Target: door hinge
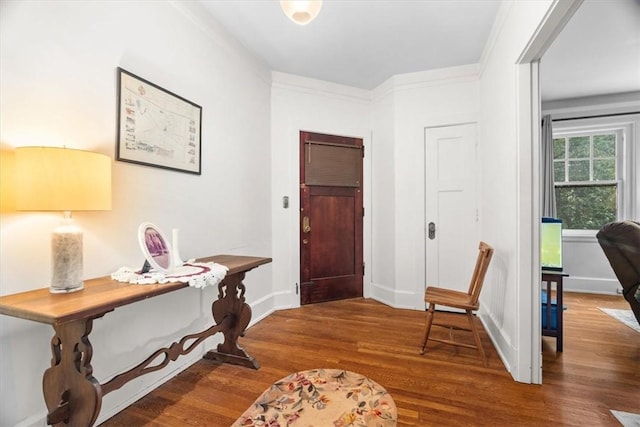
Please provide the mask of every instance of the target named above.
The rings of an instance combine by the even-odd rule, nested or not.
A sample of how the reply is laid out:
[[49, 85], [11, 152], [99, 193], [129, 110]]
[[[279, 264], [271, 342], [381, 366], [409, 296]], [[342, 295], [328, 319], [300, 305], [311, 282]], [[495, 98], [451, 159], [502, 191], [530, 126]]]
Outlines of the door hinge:
[[362, 156], [364, 159], [365, 155], [365, 147], [363, 144], [362, 149]]
[[295, 285], [295, 290], [297, 296], [299, 293], [299, 286], [297, 282]]
[[362, 211], [362, 215], [364, 218], [365, 214], [365, 209], [363, 206]]
[[362, 274], [364, 277], [365, 273], [365, 264], [363, 261], [362, 268]]

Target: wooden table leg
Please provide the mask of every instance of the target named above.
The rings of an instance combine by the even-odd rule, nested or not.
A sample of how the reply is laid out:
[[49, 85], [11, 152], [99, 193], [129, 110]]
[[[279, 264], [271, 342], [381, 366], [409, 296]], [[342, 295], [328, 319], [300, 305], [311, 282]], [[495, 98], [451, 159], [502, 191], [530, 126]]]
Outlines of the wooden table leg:
[[227, 276], [218, 286], [219, 291], [218, 298], [212, 305], [213, 316], [216, 324], [221, 324], [226, 317], [232, 317], [231, 327], [222, 330], [224, 337], [224, 342], [217, 345], [217, 351], [208, 351], [203, 358], [258, 369], [260, 364], [251, 356], [246, 353], [237, 343], [238, 337], [243, 335], [245, 330], [250, 322], [252, 313], [249, 305], [244, 302], [245, 286], [242, 282], [245, 276], [244, 272]]
[[563, 304], [563, 276], [558, 276], [556, 283], [556, 291], [557, 313], [557, 329], [556, 346], [557, 352], [563, 352], [563, 313], [564, 309]]
[[54, 325], [55, 334], [51, 341], [52, 356], [51, 367], [45, 371], [43, 378], [43, 389], [45, 401], [49, 412], [47, 416], [47, 423], [51, 425], [90, 426], [94, 424], [100, 411], [102, 399], [102, 391], [99, 383], [92, 375], [91, 359], [92, 355], [92, 347], [87, 336], [91, 333], [93, 319], [85, 319], [72, 322]]

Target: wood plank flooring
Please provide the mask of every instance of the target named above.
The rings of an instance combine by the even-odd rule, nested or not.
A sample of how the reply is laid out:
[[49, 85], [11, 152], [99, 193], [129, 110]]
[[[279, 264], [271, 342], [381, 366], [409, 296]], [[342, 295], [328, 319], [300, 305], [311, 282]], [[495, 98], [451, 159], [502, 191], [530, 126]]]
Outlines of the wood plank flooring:
[[[106, 422], [102, 426], [230, 426], [270, 384], [294, 372], [314, 368], [338, 368], [365, 374], [386, 388], [395, 400], [399, 414], [398, 426], [539, 426], [554, 425], [577, 426], [619, 426], [609, 409], [640, 413], [640, 334], [600, 311], [597, 307], [629, 309], [623, 297], [566, 293], [564, 353], [555, 353], [555, 338], [543, 337], [543, 386], [513, 382], [483, 329], [481, 335], [488, 360], [486, 369], [476, 351], [429, 342], [425, 356], [419, 355], [425, 316], [424, 312], [394, 309], [372, 300], [357, 299], [312, 305], [274, 313], [250, 328], [239, 343], [262, 364], [259, 371], [202, 360]], [[431, 333], [446, 334], [440, 327]], [[457, 316], [438, 312], [442, 316]]]

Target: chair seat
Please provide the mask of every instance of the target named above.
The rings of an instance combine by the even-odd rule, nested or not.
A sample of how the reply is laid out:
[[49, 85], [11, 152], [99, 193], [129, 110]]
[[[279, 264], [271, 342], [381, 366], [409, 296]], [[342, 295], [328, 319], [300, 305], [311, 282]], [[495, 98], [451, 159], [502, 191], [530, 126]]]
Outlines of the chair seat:
[[[486, 243], [481, 241], [478, 247], [479, 251], [468, 292], [462, 292], [455, 290], [432, 286], [426, 287], [424, 300], [428, 305], [424, 337], [422, 343], [421, 354], [425, 354], [427, 342], [431, 340], [451, 345], [477, 349], [483, 361], [483, 365], [487, 366], [486, 357], [475, 322], [473, 311], [479, 309], [479, 296], [488, 266], [493, 254], [493, 248]], [[469, 328], [462, 327], [447, 322], [434, 322], [435, 310], [437, 305], [466, 310], [464, 315], [468, 322]], [[452, 332], [453, 329], [469, 331], [473, 334], [475, 345], [454, 340]], [[432, 338], [430, 334], [432, 325], [449, 327], [450, 339]]]
[[434, 287], [431, 286], [426, 288], [424, 301], [430, 303], [437, 305], [441, 305], [468, 310], [479, 310], [479, 303], [473, 303], [473, 296], [466, 292], [462, 292], [449, 289]]

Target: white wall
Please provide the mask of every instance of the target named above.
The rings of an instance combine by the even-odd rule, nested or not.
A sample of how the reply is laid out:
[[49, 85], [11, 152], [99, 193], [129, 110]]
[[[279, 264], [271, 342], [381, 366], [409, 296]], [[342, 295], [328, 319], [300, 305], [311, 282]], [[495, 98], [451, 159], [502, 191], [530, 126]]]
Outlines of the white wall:
[[[276, 308], [298, 306], [299, 256], [298, 133], [303, 130], [363, 138], [366, 148], [364, 189], [365, 211], [365, 294], [397, 307], [423, 308], [424, 268], [424, 127], [479, 121], [481, 237], [497, 248], [483, 293], [483, 320], [516, 380], [519, 348], [516, 324], [530, 326], [532, 320], [516, 310], [523, 293], [531, 292], [532, 280], [523, 280], [518, 266], [529, 261], [525, 248], [532, 248], [521, 206], [533, 197], [520, 180], [529, 173], [518, 143], [517, 59], [544, 16], [552, 0], [506, 2], [479, 67], [475, 65], [393, 77], [374, 93], [266, 70], [220, 31], [204, 29], [202, 11], [187, 9], [186, 3], [106, 2], [2, 2], [0, 29], [1, 143], [10, 146], [38, 143], [90, 149], [112, 155], [115, 144], [115, 67], [121, 66], [203, 106], [203, 173], [200, 177], [116, 162], [114, 168], [114, 208], [112, 212], [76, 214], [85, 231], [85, 276], [104, 276], [119, 267], [141, 262], [134, 237], [138, 223], [149, 219], [164, 229], [180, 228], [183, 258], [223, 252], [273, 256], [274, 262], [247, 275], [248, 299], [254, 308], [254, 321]], [[101, 381], [141, 360], [134, 350], [144, 355], [206, 324], [212, 292], [182, 291], [120, 309], [95, 322], [93, 335], [95, 376]], [[0, 316], [1, 394], [0, 425], [42, 425], [41, 372], [33, 367], [49, 365], [51, 327]], [[48, 281], [48, 234], [58, 220], [50, 214], [2, 213], [0, 293], [5, 294], [41, 287]], [[106, 397], [102, 411], [104, 419], [200, 356], [196, 354], [156, 374], [143, 377]], [[174, 307], [198, 307], [188, 314], [176, 313]], [[290, 208], [282, 208], [281, 196], [290, 196]]]
[[392, 78], [375, 89], [373, 93], [372, 112], [372, 149], [368, 150], [371, 157], [372, 180], [371, 209], [366, 216], [371, 218], [371, 258], [367, 261], [371, 287], [371, 297], [395, 306], [397, 298], [396, 288], [395, 237], [396, 233], [395, 208], [396, 181], [395, 176], [395, 128], [396, 120], [395, 97]]
[[[282, 261], [274, 264], [274, 291], [277, 296], [276, 307], [296, 307], [300, 305], [300, 300], [295, 291], [300, 279], [299, 220], [300, 199], [299, 194], [299, 131], [307, 131], [344, 136], [362, 138], [365, 146], [364, 172], [364, 182], [363, 186], [365, 209], [364, 232], [364, 259], [366, 264], [371, 257], [369, 237], [371, 233], [370, 207], [371, 193], [371, 161], [373, 148], [371, 142], [371, 95], [368, 91], [278, 72], [272, 72], [273, 83], [271, 95], [272, 189], [273, 250], [273, 258]], [[368, 272], [364, 280], [364, 292], [367, 297], [370, 289]], [[289, 196], [290, 204], [288, 209], [283, 208], [282, 196]]]
[[[530, 348], [519, 348], [520, 329], [531, 325], [530, 313], [519, 313], [517, 307], [525, 293], [531, 297], [533, 285], [530, 278], [522, 278], [520, 263], [531, 263], [531, 235], [523, 234], [523, 228], [533, 233], [531, 222], [521, 211], [522, 205], [531, 204], [532, 190], [521, 183], [521, 177], [532, 174], [531, 165], [520, 159], [523, 148], [532, 151], [532, 146], [519, 147], [517, 60], [552, 2], [510, 2], [503, 6], [490, 43], [481, 64], [395, 76], [374, 91], [372, 106], [372, 148], [367, 150], [367, 162], [371, 162], [371, 180], [374, 184], [370, 198], [365, 195], [372, 207], [367, 215], [375, 226], [370, 233], [365, 227], [365, 240], [370, 240], [373, 257], [372, 276], [365, 278], [365, 288], [370, 287], [372, 297], [395, 307], [422, 309], [425, 271], [424, 232], [424, 127], [474, 122], [479, 122], [480, 196], [481, 238], [495, 245], [496, 251], [487, 282], [488, 291], [483, 292], [483, 319], [508, 368], [517, 380], [531, 381], [530, 365], [517, 372], [519, 351], [527, 352], [526, 362], [531, 363]], [[327, 105], [325, 97], [335, 98], [326, 94], [313, 97], [302, 83], [292, 81], [286, 93], [277, 83], [278, 74], [274, 72], [274, 88], [272, 92], [272, 135], [274, 147], [273, 171], [280, 170], [277, 159], [293, 152], [291, 164], [297, 166], [297, 131], [306, 127], [300, 121], [322, 122], [330, 106], [339, 112], [333, 117], [352, 117], [343, 111], [344, 106]], [[290, 251], [278, 242], [280, 250], [273, 249], [274, 254], [293, 254], [289, 281], [295, 280], [299, 271], [297, 245], [297, 212], [289, 217], [273, 208], [274, 224], [282, 217], [281, 228], [274, 235], [288, 235]], [[297, 172], [282, 189], [297, 192]], [[290, 140], [287, 150], [276, 151], [277, 140]], [[311, 124], [309, 130], [326, 131]], [[330, 85], [322, 88], [332, 91], [338, 90]], [[318, 103], [318, 111], [308, 101]], [[330, 120], [323, 126], [335, 127]], [[288, 114], [280, 118], [280, 110]], [[372, 258], [365, 253], [366, 262]]]
[[[477, 65], [463, 66], [394, 76], [377, 90], [374, 113], [391, 110], [393, 121], [374, 121], [374, 182], [384, 181], [384, 186], [375, 186], [373, 196], [374, 204], [373, 217], [376, 224], [374, 228], [373, 252], [380, 255], [373, 266], [374, 272], [380, 271], [375, 284], [378, 298], [390, 305], [403, 308], [424, 309], [425, 267], [425, 202], [425, 146], [424, 133], [426, 127], [478, 122], [479, 94]], [[477, 245], [477, 236], [470, 236], [471, 245]], [[378, 231], [378, 226], [387, 231]]]
[[[364, 190], [365, 214], [364, 243], [366, 268], [364, 294], [394, 307], [424, 309], [423, 295], [425, 283], [424, 216], [425, 199], [424, 182], [425, 171], [424, 127], [474, 122], [478, 120], [479, 93], [477, 64], [460, 67], [394, 76], [371, 93], [366, 91], [277, 72], [273, 72], [272, 104], [272, 168], [273, 200], [272, 215], [274, 227], [273, 257], [288, 260], [273, 266], [277, 307], [294, 307], [299, 305], [299, 298], [295, 293], [295, 284], [299, 282], [299, 131], [304, 130], [365, 138], [365, 169]], [[290, 196], [290, 209], [283, 209], [281, 200], [283, 196]], [[471, 242], [478, 244], [475, 235]]]
[[[482, 61], [482, 69], [480, 81], [481, 141], [483, 145], [480, 150], [481, 200], [481, 238], [493, 244], [496, 250], [487, 275], [481, 299], [487, 310], [482, 318], [507, 368], [517, 380], [531, 381], [531, 366], [524, 366], [520, 357], [528, 364], [531, 360], [529, 352], [530, 336], [523, 337], [522, 331], [530, 329], [531, 322], [530, 309], [533, 284], [526, 267], [531, 268], [532, 226], [527, 207], [532, 204], [531, 184], [523, 181], [533, 176], [531, 157], [531, 142], [521, 138], [523, 133], [519, 123], [520, 116], [530, 116], [530, 111], [523, 110], [519, 90], [521, 86], [530, 87], [530, 81], [519, 81], [518, 58], [534, 35], [550, 7], [552, 1], [515, 1], [502, 4]], [[521, 311], [524, 302], [528, 302], [529, 312]], [[524, 337], [528, 342], [521, 342]]]
[[[84, 230], [84, 277], [105, 276], [122, 266], [139, 266], [143, 260], [135, 239], [139, 223], [151, 220], [167, 233], [172, 228], [180, 228], [180, 252], [186, 258], [225, 253], [270, 256], [272, 248], [271, 227], [270, 72], [210, 22], [207, 30], [200, 20], [207, 16], [195, 4], [179, 2], [99, 1], [2, 1], [0, 8], [0, 140], [4, 150], [23, 145], [63, 145], [114, 155], [116, 132], [116, 66], [126, 69], [202, 106], [202, 176], [119, 162], [113, 162], [113, 211], [74, 213], [77, 222]], [[118, 309], [95, 321], [92, 334], [94, 375], [101, 383], [186, 334], [202, 330], [211, 324], [210, 307], [215, 291], [187, 289]], [[0, 315], [0, 426], [43, 425], [46, 411], [41, 389], [42, 374], [52, 359], [49, 343], [54, 330], [49, 326]], [[49, 235], [60, 219], [57, 214], [3, 212], [0, 218], [0, 294], [5, 295], [47, 286], [49, 278]], [[157, 372], [140, 378], [105, 397], [99, 421], [104, 420], [202, 356], [202, 348]], [[254, 306], [254, 321], [270, 312], [268, 304], [272, 289], [271, 264], [247, 274], [247, 301]], [[204, 345], [210, 349], [220, 338], [213, 338]]]
[[[618, 114], [614, 117], [595, 117], [591, 119], [567, 120], [553, 122], [554, 130], [566, 130], [580, 126], [596, 127], [606, 125], [620, 126], [625, 129], [625, 140], [621, 148], [626, 151], [627, 162], [619, 173], [624, 174], [625, 186], [621, 195], [625, 200], [626, 208], [621, 212], [620, 219], [640, 219], [640, 125], [640, 114], [625, 114], [640, 111], [640, 92], [634, 92], [561, 100], [543, 103], [542, 108], [543, 114], [551, 114], [553, 119], [563, 119]], [[595, 232], [579, 232], [565, 231], [563, 238], [563, 257], [564, 271], [571, 275], [564, 282], [564, 289], [571, 291], [607, 294], [618, 294], [622, 289], [611, 267], [595, 237]], [[541, 71], [544, 72], [544, 61], [541, 65]]]

